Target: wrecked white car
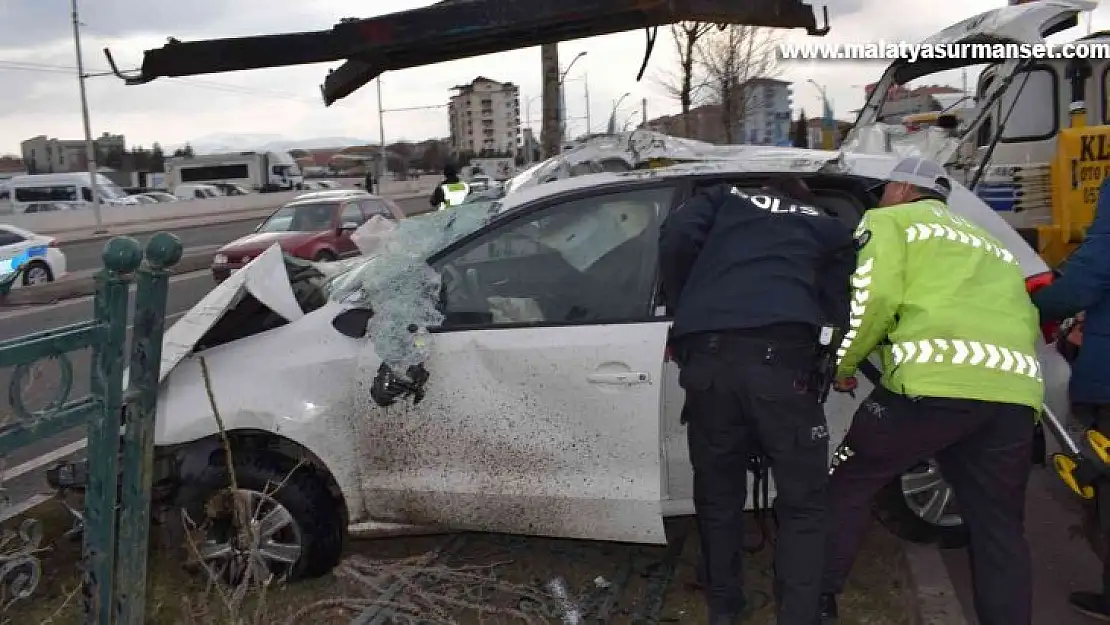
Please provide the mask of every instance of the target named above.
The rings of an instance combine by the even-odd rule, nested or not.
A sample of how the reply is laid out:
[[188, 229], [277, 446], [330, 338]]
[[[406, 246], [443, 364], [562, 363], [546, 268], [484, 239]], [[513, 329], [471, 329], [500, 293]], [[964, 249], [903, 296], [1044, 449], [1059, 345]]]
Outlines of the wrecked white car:
[[[213, 401], [231, 442], [238, 486], [263, 506], [260, 555], [293, 577], [320, 575], [338, 563], [347, 526], [369, 521], [446, 530], [470, 530], [646, 543], [665, 543], [663, 517], [693, 514], [692, 472], [679, 415], [683, 399], [675, 365], [664, 356], [669, 321], [657, 306], [656, 254], [661, 220], [699, 186], [724, 182], [757, 189], [767, 178], [785, 173], [801, 175], [826, 206], [852, 225], [878, 200], [872, 189], [896, 162], [893, 156], [838, 157], [834, 152], [736, 147], [729, 158], [625, 173], [597, 173], [514, 187], [500, 201], [470, 204], [405, 220], [380, 238], [373, 255], [322, 265], [286, 258], [274, 247], [220, 285], [166, 333], [157, 416], [158, 491], [199, 518], [209, 499], [229, 484]], [[948, 489], [935, 471], [925, 465], [890, 484], [879, 501], [885, 523], [906, 539], [960, 542], [963, 530]], [[1030, 278], [1048, 271], [1036, 254], [990, 208], [961, 186], [950, 197], [955, 211], [982, 224], [1016, 255]], [[1049, 402], [1059, 414], [1066, 400], [1067, 367], [1057, 353], [1042, 346], [1040, 353]], [[862, 379], [858, 396], [832, 393], [826, 406], [833, 441], [839, 441], [871, 383]], [[215, 527], [200, 552], [214, 561], [236, 555], [234, 535]]]

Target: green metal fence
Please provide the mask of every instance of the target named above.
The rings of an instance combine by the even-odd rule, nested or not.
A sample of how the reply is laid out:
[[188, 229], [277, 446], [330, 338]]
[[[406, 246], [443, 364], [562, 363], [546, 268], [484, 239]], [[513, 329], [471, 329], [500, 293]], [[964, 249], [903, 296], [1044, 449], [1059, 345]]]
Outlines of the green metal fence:
[[[146, 554], [148, 543], [153, 446], [153, 426], [169, 273], [167, 269], [180, 260], [183, 248], [175, 236], [160, 232], [150, 239], [144, 254], [137, 240], [120, 236], [109, 241], [103, 252], [104, 267], [96, 277], [93, 320], [0, 342], [0, 367], [12, 367], [9, 388], [10, 418], [0, 424], [0, 457], [5, 457], [19, 449], [83, 425], [87, 426], [89, 479], [85, 496], [83, 562], [83, 593], [86, 623], [105, 625], [117, 623], [140, 625], [144, 620], [146, 557], [116, 558], [116, 553]], [[60, 376], [57, 394], [39, 410], [30, 409], [23, 395], [34, 364], [43, 361], [54, 361]], [[88, 348], [92, 350], [89, 394], [72, 398], [74, 379], [73, 353]], [[131, 283], [137, 284], [131, 348], [129, 382], [125, 393], [124, 360]]]

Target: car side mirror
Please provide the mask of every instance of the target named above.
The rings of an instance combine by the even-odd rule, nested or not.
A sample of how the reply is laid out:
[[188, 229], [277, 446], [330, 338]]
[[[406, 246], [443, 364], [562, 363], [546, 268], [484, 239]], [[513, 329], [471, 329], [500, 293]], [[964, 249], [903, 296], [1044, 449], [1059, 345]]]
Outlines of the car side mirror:
[[344, 311], [339, 314], [333, 319], [332, 324], [335, 329], [342, 334], [351, 338], [363, 338], [367, 332], [367, 325], [374, 314], [374, 310], [367, 308], [352, 308]]

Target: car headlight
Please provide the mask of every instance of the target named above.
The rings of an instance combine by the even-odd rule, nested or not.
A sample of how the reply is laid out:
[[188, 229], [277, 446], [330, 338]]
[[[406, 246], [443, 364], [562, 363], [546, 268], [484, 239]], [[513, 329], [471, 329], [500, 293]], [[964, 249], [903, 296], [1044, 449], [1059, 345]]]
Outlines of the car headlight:
[[228, 264], [228, 257], [223, 254], [216, 254], [213, 259], [213, 264], [218, 265], [224, 265]]

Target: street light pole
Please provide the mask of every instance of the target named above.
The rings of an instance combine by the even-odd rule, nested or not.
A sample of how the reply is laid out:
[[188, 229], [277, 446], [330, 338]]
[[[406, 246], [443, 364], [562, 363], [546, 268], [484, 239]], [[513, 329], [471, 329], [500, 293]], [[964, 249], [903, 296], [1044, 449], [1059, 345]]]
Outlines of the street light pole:
[[100, 194], [97, 182], [97, 159], [95, 143], [92, 136], [88, 104], [85, 83], [86, 77], [84, 72], [82, 50], [80, 39], [80, 25], [78, 9], [78, 0], [71, 0], [71, 12], [73, 27], [77, 70], [86, 146], [86, 158], [89, 175], [89, 185], [91, 192], [91, 198], [96, 226], [95, 233], [101, 233], [106, 232], [103, 225], [100, 203]]
[[609, 125], [612, 130], [611, 134], [616, 134], [616, 120], [615, 116], [621, 103], [622, 103], [624, 99], [631, 95], [630, 92], [625, 92], [621, 97], [614, 101], [611, 111]]
[[[384, 111], [382, 101], [382, 91], [381, 76], [379, 75], [377, 79], [377, 90], [378, 112], [379, 124], [380, 156], [379, 173], [377, 182], [379, 196], [383, 188], [383, 177], [387, 167], [387, 160], [384, 129]], [[372, 193], [372, 190], [367, 191]]]
[[823, 109], [822, 112], [822, 149], [829, 150], [834, 149], [834, 136], [835, 124], [832, 129], [828, 127], [831, 120], [827, 119], [826, 111], [830, 116], [832, 109], [829, 102], [825, 88], [813, 79], [807, 79], [807, 81], [816, 87], [821, 97]]
[[565, 92], [565, 78], [577, 60], [585, 56], [588, 53], [584, 51], [577, 54], [564, 70], [559, 74], [558, 87], [558, 113], [560, 139], [559, 152], [563, 152], [563, 147], [566, 143]]
[[584, 74], [586, 116], [586, 136], [588, 140], [592, 133], [592, 129], [590, 107], [590, 101], [588, 81], [588, 74]]

